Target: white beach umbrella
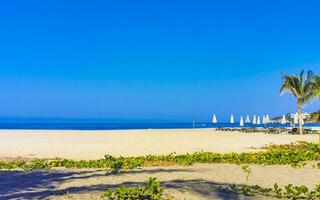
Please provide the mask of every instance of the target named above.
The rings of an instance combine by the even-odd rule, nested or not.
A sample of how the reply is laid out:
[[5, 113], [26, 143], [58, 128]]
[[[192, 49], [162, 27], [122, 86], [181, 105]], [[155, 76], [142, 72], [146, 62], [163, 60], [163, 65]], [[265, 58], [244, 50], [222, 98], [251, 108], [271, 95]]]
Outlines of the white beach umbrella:
[[269, 115], [266, 115], [266, 123], [270, 123], [270, 120]]
[[266, 124], [266, 116], [264, 114], [262, 118], [262, 123], [265, 124]]
[[243, 117], [241, 115], [240, 120], [240, 126], [243, 127], [244, 125]]
[[281, 124], [286, 124], [287, 123], [286, 120], [285, 115], [282, 116]]
[[253, 117], [252, 123], [255, 124], [257, 123], [256, 116], [255, 114]]
[[215, 124], [217, 123], [216, 115], [214, 114], [212, 119], [212, 123]]
[[258, 116], [257, 119], [257, 123], [255, 124], [260, 125], [261, 121], [260, 123], [260, 116]]
[[234, 122], [234, 116], [232, 114], [230, 117], [230, 123], [233, 124]]
[[250, 123], [250, 118], [248, 114], [245, 121], [245, 123]]

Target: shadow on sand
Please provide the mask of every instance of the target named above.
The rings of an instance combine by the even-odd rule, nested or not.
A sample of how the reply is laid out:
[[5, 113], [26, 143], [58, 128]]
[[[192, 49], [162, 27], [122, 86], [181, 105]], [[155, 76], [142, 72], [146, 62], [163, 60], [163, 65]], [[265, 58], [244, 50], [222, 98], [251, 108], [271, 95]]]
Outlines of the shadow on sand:
[[[88, 186], [74, 187], [70, 187], [66, 189], [57, 189], [57, 185], [66, 181], [71, 181], [77, 179], [83, 179], [102, 176], [109, 176], [101, 170], [75, 171], [51, 170], [44, 170], [42, 171], [32, 171], [28, 172], [16, 171], [4, 171], [0, 172], [0, 199], [44, 199], [55, 196], [70, 194], [77, 194], [95, 192], [101, 193], [107, 189], [115, 188], [122, 185], [135, 186], [143, 182], [124, 182], [120, 184], [101, 184]], [[187, 192], [197, 194], [209, 199], [244, 199], [235, 194], [223, 192], [219, 187], [223, 185], [227, 185], [227, 183], [222, 184], [214, 182], [207, 181], [200, 179], [195, 179], [193, 180], [177, 180], [162, 182], [161, 183], [166, 189], [173, 189], [184, 193]], [[192, 171], [185, 169], [142, 169], [140, 170], [135, 170], [123, 172], [119, 174], [127, 173], [131, 174], [144, 173], [154, 174], [159, 173], [188, 172], [192, 173]], [[119, 176], [117, 175], [109, 175], [112, 176]]]

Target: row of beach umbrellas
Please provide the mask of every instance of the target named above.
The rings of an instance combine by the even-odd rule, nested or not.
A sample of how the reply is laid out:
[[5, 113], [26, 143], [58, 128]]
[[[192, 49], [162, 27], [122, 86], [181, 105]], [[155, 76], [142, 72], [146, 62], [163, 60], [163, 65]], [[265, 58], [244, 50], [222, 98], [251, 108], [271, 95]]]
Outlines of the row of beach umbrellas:
[[[259, 115], [253, 115], [252, 120], [252, 122], [249, 115], [247, 115], [245, 119], [245, 121], [243, 117], [244, 116], [240, 116], [240, 120], [239, 124], [240, 126], [244, 126], [245, 123], [250, 124], [250, 123], [254, 125], [260, 125], [261, 123], [265, 124], [271, 123], [270, 122], [270, 120], [269, 115], [263, 115], [262, 119], [262, 123], [261, 120], [261, 119]], [[285, 124], [287, 123], [285, 115], [284, 114], [281, 120], [281, 124]], [[217, 123], [217, 118], [215, 114], [214, 114], [212, 119], [212, 123], [215, 124]], [[230, 123], [233, 124], [235, 123], [233, 114], [232, 116], [231, 114], [230, 119]], [[294, 117], [294, 123], [298, 123], [298, 117], [296, 114]]]

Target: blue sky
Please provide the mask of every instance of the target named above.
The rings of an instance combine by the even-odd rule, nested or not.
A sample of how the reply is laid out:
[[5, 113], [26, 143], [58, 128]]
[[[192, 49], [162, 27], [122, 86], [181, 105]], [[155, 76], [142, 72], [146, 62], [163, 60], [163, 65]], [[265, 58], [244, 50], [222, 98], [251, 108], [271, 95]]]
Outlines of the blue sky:
[[[91, 118], [124, 119], [154, 119], [188, 121], [210, 121], [211, 115], [216, 112], [219, 121], [227, 120], [229, 115], [266, 114], [273, 116], [294, 111], [296, 107], [294, 99], [288, 95], [280, 96], [278, 91], [281, 81], [281, 72], [298, 73], [303, 68], [320, 73], [320, 36], [319, 16], [320, 5], [319, 1], [167, 1], [31, 1], [8, 1], [0, 3], [0, 117]], [[318, 100], [306, 107], [306, 111], [319, 109], [320, 105]]]

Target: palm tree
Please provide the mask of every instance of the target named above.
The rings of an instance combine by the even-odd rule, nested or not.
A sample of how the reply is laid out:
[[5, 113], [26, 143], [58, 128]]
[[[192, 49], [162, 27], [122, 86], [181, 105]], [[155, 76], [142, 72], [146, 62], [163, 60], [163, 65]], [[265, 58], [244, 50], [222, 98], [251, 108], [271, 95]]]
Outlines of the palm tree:
[[314, 71], [308, 71], [307, 75], [305, 75], [303, 70], [302, 70], [299, 76], [293, 75], [289, 75], [283, 74], [283, 81], [282, 85], [280, 89], [280, 93], [282, 94], [286, 92], [292, 93], [291, 94], [297, 99], [298, 113], [299, 133], [303, 134], [302, 124], [302, 120], [301, 111], [303, 106], [315, 96], [314, 92], [315, 90], [315, 80], [314, 82], [315, 76], [313, 72]]

